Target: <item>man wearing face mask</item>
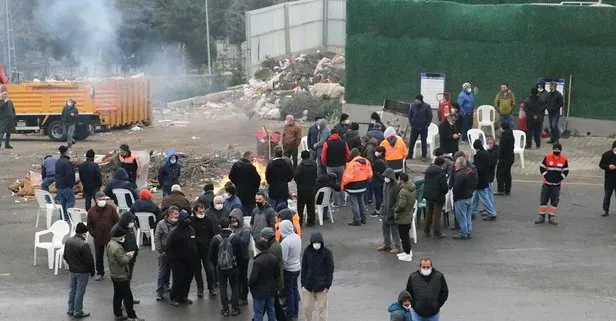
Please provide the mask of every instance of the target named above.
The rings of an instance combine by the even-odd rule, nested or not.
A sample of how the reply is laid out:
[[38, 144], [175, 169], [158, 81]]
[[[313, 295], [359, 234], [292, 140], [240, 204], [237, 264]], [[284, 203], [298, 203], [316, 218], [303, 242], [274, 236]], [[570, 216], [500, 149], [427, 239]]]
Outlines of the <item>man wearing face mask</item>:
[[233, 210], [235, 209], [239, 209], [244, 210], [245, 206], [243, 206], [243, 202], [236, 196], [237, 191], [236, 186], [232, 184], [228, 184], [224, 189], [225, 192], [223, 198], [224, 196], [225, 201], [224, 202], [224, 207], [225, 211], [229, 213]]
[[[111, 230], [112, 235], [116, 229], [120, 229], [124, 230], [125, 236], [125, 240], [122, 244], [126, 252], [134, 252], [133, 256], [132, 256], [128, 266], [128, 277], [130, 282], [132, 280], [134, 268], [138, 254], [139, 248], [137, 244], [135, 232], [135, 228], [136, 216], [130, 212], [124, 212], [121, 216], [117, 224], [115, 224]], [[138, 304], [141, 302], [139, 300], [133, 299], [133, 304]]]
[[384, 183], [383, 192], [383, 207], [381, 211], [381, 216], [382, 230], [384, 241], [383, 245], [377, 247], [377, 251], [387, 251], [391, 254], [396, 254], [400, 253], [402, 249], [398, 226], [395, 221], [395, 214], [396, 202], [399, 192], [399, 186], [396, 181], [393, 169], [387, 168], [383, 174]]
[[324, 246], [324, 240], [321, 232], [312, 232], [310, 239], [310, 243], [304, 251], [301, 266], [301, 283], [303, 299], [303, 308], [306, 321], [313, 321], [313, 312], [316, 305], [319, 321], [327, 321], [328, 293], [333, 281], [334, 265], [333, 255], [330, 249]]
[[106, 247], [110, 239], [111, 229], [119, 220], [119, 216], [116, 209], [113, 205], [107, 204], [105, 194], [99, 191], [95, 193], [96, 204], [88, 210], [87, 219], [87, 224], [89, 232], [93, 239], [95, 253], [96, 269], [97, 275], [94, 279], [99, 282], [103, 279], [105, 272], [103, 260], [105, 247]]
[[166, 217], [157, 224], [154, 237], [155, 247], [159, 255], [158, 258], [158, 264], [157, 293], [156, 300], [158, 301], [163, 300], [165, 291], [169, 292], [169, 283], [171, 268], [169, 260], [166, 251], [168, 237], [170, 233], [176, 226], [179, 219], [179, 208], [172, 206], [168, 209]]
[[550, 92], [545, 89], [546, 82], [544, 80], [540, 80], [536, 87], [537, 87], [538, 92], [538, 96], [540, 99], [542, 105], [540, 113], [541, 116], [539, 120], [540, 125], [543, 130], [544, 117], [545, 118], [546, 105], [549, 94], [549, 93]]
[[220, 221], [223, 217], [227, 218], [229, 214], [224, 208], [224, 201], [225, 201], [223, 196], [219, 195], [215, 196], [209, 207], [204, 214], [214, 220], [217, 225], [219, 225]]
[[604, 184], [604, 188], [605, 192], [603, 202], [603, 208], [604, 212], [601, 216], [605, 217], [609, 215], [610, 201], [612, 195], [616, 189], [616, 141], [614, 141], [612, 145], [612, 149], [604, 153], [603, 154], [600, 161], [599, 166], [605, 173]]
[[445, 154], [453, 154], [458, 151], [459, 147], [458, 146], [461, 135], [460, 130], [457, 125], [458, 115], [457, 113], [450, 113], [447, 117], [439, 126], [439, 136], [440, 144], [439, 146]]
[[113, 303], [113, 309], [116, 320], [126, 320], [122, 312], [122, 303], [123, 303], [129, 320], [144, 321], [143, 319], [137, 317], [133, 307], [133, 298], [128, 270], [128, 266], [134, 254], [133, 252], [125, 252], [122, 244], [125, 240], [125, 233], [123, 229], [116, 229], [111, 235], [112, 238], [107, 245], [107, 254], [109, 265], [109, 269], [114, 288]]
[[204, 297], [204, 284], [202, 272], [202, 269], [205, 269], [208, 288], [211, 297], [216, 296], [216, 289], [217, 287], [214, 267], [209, 258], [208, 251], [212, 238], [220, 232], [219, 221], [214, 215], [206, 215], [205, 206], [200, 203], [196, 203], [193, 208], [193, 217], [191, 220], [191, 225], [195, 231], [197, 244], [198, 256], [197, 260], [195, 278], [197, 285], [197, 294], [199, 298]]
[[170, 295], [170, 300], [172, 305], [177, 307], [181, 304], [193, 304], [192, 300], [188, 299], [188, 294], [190, 290], [190, 286], [195, 272], [196, 262], [198, 258], [197, 242], [195, 232], [191, 225], [190, 213], [182, 210], [179, 214], [177, 227], [170, 232], [168, 236], [166, 250], [171, 267], [173, 277], [172, 280], [172, 287]]
[[266, 197], [264, 193], [258, 192], [255, 197], [256, 206], [253, 211], [250, 222], [250, 225], [252, 229], [252, 234], [255, 241], [259, 239], [260, 234], [259, 234], [262, 229], [267, 227], [274, 228], [275, 219], [276, 215], [275, 211], [267, 202]]
[[406, 290], [411, 295], [412, 308], [411, 312], [413, 321], [438, 321], [440, 309], [445, 303], [448, 297], [449, 291], [444, 275], [433, 267], [432, 260], [427, 257], [420, 259], [419, 270], [412, 273], [408, 279]]
[[317, 149], [315, 146], [318, 142], [319, 141], [319, 137], [318, 137], [320, 132], [319, 121], [323, 117], [319, 116], [318, 116], [314, 118], [315, 123], [311, 126], [308, 128], [307, 142], [311, 155], [312, 160], [316, 160], [317, 156]]
[[171, 191], [171, 187], [174, 185], [179, 184], [179, 179], [181, 167], [178, 161], [178, 156], [172, 152], [170, 155], [168, 155], [164, 165], [160, 167], [158, 174], [158, 181], [161, 188], [163, 192], [163, 197], [166, 197]]
[[513, 130], [515, 126], [512, 116], [514, 110], [516, 105], [516, 101], [514, 93], [510, 90], [508, 84], [501, 84], [500, 89], [495, 98], [494, 102], [494, 106], [498, 112], [500, 116], [500, 123], [508, 122]]
[[412, 306], [411, 297], [409, 293], [405, 290], [399, 293], [397, 302], [393, 303], [389, 306], [388, 311], [390, 314], [390, 321], [413, 321], [411, 312]]
[[[369, 132], [373, 130], [378, 130], [382, 132], [380, 133], [383, 133], [386, 127], [381, 121], [381, 117], [380, 116], [377, 112], [373, 112], [370, 117], [370, 125], [369, 123], [367, 132]], [[379, 126], [375, 125], [379, 124]]]
[[317, 123], [318, 129], [317, 142], [313, 145], [316, 151], [316, 157], [318, 168], [318, 174], [321, 175], [326, 173], [326, 169], [324, 164], [322, 162], [322, 155], [323, 147], [330, 135], [330, 131], [327, 127], [327, 120], [323, 118], [320, 118]]
[[430, 104], [425, 103], [422, 95], [417, 95], [414, 100], [414, 104], [412, 104], [409, 110], [408, 118], [412, 128], [409, 145], [408, 145], [411, 149], [407, 157], [412, 158], [413, 156], [415, 143], [419, 137], [421, 140], [421, 145], [422, 161], [427, 161], [427, 142], [428, 128], [432, 121], [433, 116]]
[[[548, 220], [549, 224], [556, 225], [558, 224], [555, 217], [560, 197], [561, 183], [569, 174], [568, 158], [561, 154], [562, 146], [560, 143], [554, 143], [552, 153], [545, 156], [540, 166], [540, 172], [543, 177], [543, 183], [540, 196], [539, 217], [535, 222], [535, 224], [540, 224], [545, 223], [545, 217], [548, 213]], [[548, 202], [550, 202], [551, 207], [548, 210]]]
[[67, 144], [68, 149], [75, 143], [74, 136], [75, 129], [77, 124], [79, 120], [79, 111], [76, 106], [77, 103], [72, 99], [69, 99], [66, 104], [63, 108], [61, 114], [61, 119], [64, 125], [64, 131], [66, 134]]
[[248, 286], [248, 275], [249, 253], [249, 249], [252, 235], [250, 227], [245, 225], [243, 215], [241, 210], [235, 208], [229, 215], [231, 225], [230, 226], [234, 234], [238, 236], [240, 243], [239, 253], [236, 258], [238, 267], [239, 285], [239, 301], [240, 305], [248, 305], [247, 297], [249, 291]]
[[473, 124], [473, 116], [475, 104], [475, 99], [474, 95], [472, 91], [472, 87], [470, 83], [464, 83], [462, 86], [462, 90], [459, 94], [457, 98], [457, 102], [461, 108], [458, 113], [462, 116], [461, 123], [461, 128], [462, 140], [465, 141], [467, 140], [467, 131], [472, 128]]

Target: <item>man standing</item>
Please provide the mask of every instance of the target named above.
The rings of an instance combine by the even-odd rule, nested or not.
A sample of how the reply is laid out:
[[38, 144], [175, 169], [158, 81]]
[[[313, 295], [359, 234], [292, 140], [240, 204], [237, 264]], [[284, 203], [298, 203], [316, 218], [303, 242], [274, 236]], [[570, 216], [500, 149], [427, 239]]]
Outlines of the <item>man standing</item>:
[[561, 109], [564, 105], [563, 95], [557, 90], [557, 82], [551, 81], [549, 87], [550, 91], [547, 97], [546, 104], [546, 108], [548, 112], [548, 116], [550, 131], [551, 138], [548, 142], [549, 144], [554, 143], [558, 143], [560, 138], [560, 134], [559, 121]]
[[69, 294], [67, 315], [77, 318], [84, 318], [91, 315], [83, 311], [83, 299], [90, 276], [94, 276], [95, 273], [94, 262], [90, 248], [85, 239], [88, 229], [84, 223], [78, 223], [75, 231], [75, 235], [67, 240], [65, 244], [63, 259], [69, 264]]
[[480, 200], [486, 210], [487, 216], [482, 219], [485, 221], [496, 221], [496, 212], [494, 206], [494, 197], [489, 184], [490, 156], [489, 152], [484, 149], [481, 140], [479, 138], [473, 142], [473, 147], [477, 152], [474, 156], [474, 163], [477, 173], [477, 184], [473, 194], [471, 214], [477, 212]]
[[209, 252], [210, 254], [210, 259], [217, 269], [221, 302], [222, 306], [221, 314], [224, 316], [229, 316], [229, 298], [227, 288], [229, 285], [231, 288], [231, 294], [232, 316], [240, 315], [239, 304], [239, 282], [238, 277], [239, 273], [236, 259], [240, 254], [240, 248], [241, 246], [239, 237], [233, 233], [232, 229], [229, 227], [230, 223], [228, 218], [222, 218], [220, 222], [221, 232], [215, 236], [211, 243]]
[[283, 276], [287, 301], [287, 309], [286, 313], [289, 320], [296, 321], [299, 314], [299, 303], [300, 299], [298, 287], [298, 279], [301, 269], [301, 239], [294, 231], [292, 221], [285, 220], [280, 223], [280, 231], [283, 238], [281, 244], [282, 253], [284, 268]]
[[248, 283], [253, 299], [253, 321], [262, 321], [265, 313], [267, 313], [268, 321], [276, 321], [274, 305], [275, 295], [277, 291], [277, 280], [280, 276], [280, 271], [278, 268], [278, 259], [274, 255], [267, 252], [268, 244], [266, 240], [259, 239], [256, 243], [256, 247], [260, 252], [254, 257], [252, 269]]
[[293, 180], [294, 171], [293, 166], [288, 158], [283, 157], [283, 149], [278, 145], [274, 150], [274, 158], [270, 160], [266, 168], [266, 180], [268, 184], [268, 193], [270, 205], [274, 208], [279, 204], [287, 204], [289, 194], [288, 183]]
[[60, 157], [56, 163], [56, 183], [57, 195], [63, 210], [64, 216], [63, 220], [68, 221], [68, 214], [67, 209], [75, 206], [75, 196], [73, 191], [73, 187], [75, 183], [75, 171], [71, 162], [70, 161], [70, 154], [69, 149], [65, 146], [59, 146]]
[[409, 122], [412, 128], [409, 145], [410, 151], [407, 157], [412, 159], [414, 151], [414, 148], [417, 138], [420, 137], [421, 143], [422, 161], [427, 161], [427, 142], [428, 128], [432, 121], [433, 116], [432, 113], [431, 106], [423, 101], [423, 95], [417, 95], [414, 100], [414, 104], [411, 105], [408, 116]]
[[399, 260], [408, 262], [412, 261], [412, 256], [411, 241], [409, 233], [411, 228], [411, 224], [413, 220], [413, 213], [416, 199], [415, 190], [415, 184], [409, 180], [409, 176], [405, 173], [401, 173], [399, 176], [400, 182], [400, 190], [397, 198], [395, 212], [395, 222], [398, 228], [404, 252], [397, 255]]
[[94, 246], [96, 261], [96, 269], [97, 275], [95, 280], [99, 281], [103, 279], [105, 273], [103, 260], [105, 247], [106, 247], [110, 239], [111, 229], [119, 220], [119, 216], [115, 207], [106, 203], [106, 194], [99, 191], [95, 195], [96, 204], [88, 210], [87, 219], [87, 224], [90, 234], [94, 240]]
[[284, 266], [282, 256], [282, 251], [281, 246], [278, 240], [276, 240], [274, 230], [268, 227], [262, 229], [260, 233], [260, 239], [267, 241], [267, 248], [265, 251], [273, 255], [277, 258], [279, 274], [279, 276], [276, 280], [277, 287], [277, 291], [275, 295], [274, 307], [277, 321], [286, 321], [286, 315], [282, 306], [281, 302], [281, 298], [283, 298], [284, 284], [283, 276]]
[[464, 83], [462, 86], [462, 90], [459, 94], [457, 98], [457, 103], [459, 104], [460, 108], [459, 112], [462, 117], [461, 122], [461, 132], [463, 141], [467, 141], [467, 131], [472, 128], [473, 124], [473, 115], [475, 104], [475, 99], [474, 95], [472, 91], [472, 87], [470, 83]]
[[91, 201], [95, 198], [95, 194], [99, 191], [102, 185], [102, 177], [99, 165], [94, 162], [95, 152], [91, 149], [86, 152], [86, 161], [79, 166], [79, 177], [81, 182], [83, 186], [83, 196], [85, 200], [85, 209], [88, 210], [91, 208]]
[[512, 184], [511, 168], [514, 162], [515, 157], [514, 153], [515, 141], [513, 132], [510, 128], [508, 123], [501, 123], [500, 150], [498, 165], [496, 170], [497, 182], [497, 195], [510, 195]]
[[314, 146], [318, 143], [320, 130], [318, 123], [321, 118], [322, 120], [322, 117], [318, 116], [314, 119], [315, 123], [311, 126], [310, 126], [308, 130], [307, 141], [308, 147], [310, 151], [312, 160], [316, 160], [317, 158], [317, 148]]
[[600, 161], [599, 166], [605, 173], [604, 186], [605, 194], [604, 192], [603, 208], [604, 212], [601, 216], [605, 217], [609, 215], [610, 201], [612, 195], [616, 189], [616, 141], [614, 141], [612, 145], [612, 149], [604, 153], [603, 154]]
[[500, 156], [500, 147], [496, 143], [494, 138], [490, 137], [487, 140], [487, 145], [488, 149], [487, 150], [490, 156], [490, 166], [489, 170], [488, 179], [491, 190], [493, 190], [493, 182], [495, 178], [496, 173], [496, 169]]
[[158, 181], [163, 193], [163, 198], [169, 195], [171, 191], [171, 187], [174, 185], [179, 185], [179, 180], [181, 168], [177, 154], [171, 153], [173, 154], [168, 155], [164, 164], [159, 168], [158, 177]]
[[[321, 158], [321, 163], [326, 169], [328, 174], [331, 173], [336, 174], [337, 178], [337, 183], [340, 184], [342, 179], [343, 173], [345, 169], [345, 165], [350, 159], [350, 152], [347, 143], [341, 139], [336, 128], [331, 130], [331, 134], [323, 146]], [[344, 206], [344, 197], [342, 193], [335, 193], [334, 202], [334, 206]]]
[[333, 255], [330, 249], [324, 246], [324, 240], [321, 232], [312, 232], [310, 239], [310, 243], [304, 251], [304, 255], [302, 259], [301, 280], [302, 293], [304, 301], [303, 305], [305, 321], [313, 321], [313, 312], [316, 305], [318, 311], [319, 321], [327, 321], [328, 293], [333, 281], [334, 265]]
[[[558, 224], [555, 217], [560, 197], [561, 182], [566, 178], [569, 173], [568, 161], [566, 157], [561, 155], [562, 147], [561, 143], [554, 143], [552, 153], [545, 156], [540, 166], [540, 171], [543, 177], [543, 184], [541, 189], [539, 213], [539, 218], [535, 222], [535, 224], [540, 224], [545, 223], [545, 218], [547, 212], [548, 214], [548, 222], [553, 225], [557, 225]], [[551, 206], [548, 211], [548, 202], [550, 202]]]
[[197, 285], [197, 294], [199, 298], [204, 297], [204, 283], [202, 270], [205, 269], [208, 288], [211, 298], [217, 295], [216, 289], [217, 289], [214, 267], [211, 263], [208, 252], [211, 241], [214, 236], [218, 234], [220, 229], [219, 224], [219, 220], [214, 214], [206, 215], [205, 205], [198, 203], [193, 207], [193, 216], [190, 223], [195, 232], [198, 254], [196, 267], [195, 278]]
[[317, 139], [317, 143], [315, 143], [314, 147], [316, 150], [316, 156], [319, 174], [319, 175], [323, 175], [326, 171], [325, 166], [321, 163], [323, 147], [330, 135], [330, 131], [327, 127], [327, 119], [322, 118], [317, 121], [318, 134]]
[[471, 218], [472, 214], [472, 197], [477, 181], [476, 173], [471, 168], [467, 167], [467, 163], [464, 157], [458, 157], [454, 164], [455, 171], [455, 176], [453, 180], [453, 194], [455, 213], [458, 223], [460, 227], [459, 234], [453, 236], [453, 239], [460, 240], [467, 240], [471, 238], [472, 230], [472, 222]]
[[515, 108], [516, 102], [515, 96], [513, 92], [509, 88], [508, 84], [501, 84], [500, 90], [496, 95], [494, 102], [494, 106], [500, 115], [500, 123], [509, 123], [510, 128], [514, 129], [515, 127], [514, 121], [512, 117], [512, 114]]
[[112, 237], [107, 246], [107, 254], [110, 273], [114, 288], [113, 303], [113, 309], [116, 320], [124, 320], [122, 309], [122, 302], [124, 306], [129, 320], [140, 321], [145, 321], [137, 317], [133, 307], [133, 298], [128, 270], [128, 266], [134, 253], [132, 252], [125, 252], [122, 245], [125, 239], [124, 229], [116, 229], [111, 236]]
[[4, 137], [4, 149], [10, 149], [14, 148], [10, 145], [10, 137], [12, 132], [15, 128], [16, 120], [15, 121], [16, 114], [13, 102], [8, 97], [8, 92], [4, 91], [1, 93], [2, 99], [0, 103], [0, 145]]
[[439, 128], [439, 133], [440, 147], [445, 154], [455, 154], [458, 150], [458, 146], [461, 135], [458, 128], [456, 124], [458, 119], [458, 113], [450, 113], [445, 120], [440, 123]]
[[378, 145], [374, 152], [374, 156], [371, 161], [371, 163], [373, 174], [370, 185], [371, 189], [374, 194], [375, 212], [370, 215], [372, 217], [379, 217], [380, 215], [382, 205], [384, 198], [384, 193], [383, 189], [384, 185], [384, 179], [383, 174], [387, 168], [387, 164], [385, 158], [385, 154], [386, 152], [384, 147]]
[[275, 210], [267, 203], [266, 197], [264, 193], [258, 192], [255, 197], [256, 206], [253, 211], [250, 223], [252, 230], [253, 240], [258, 240], [260, 231], [264, 228], [273, 228], [274, 226], [276, 214]]
[[79, 120], [79, 112], [76, 106], [77, 103], [72, 99], [69, 99], [64, 107], [63, 107], [61, 115], [61, 119], [64, 125], [64, 131], [66, 135], [67, 143], [68, 149], [75, 143], [74, 136], [76, 126]]
[[300, 217], [300, 224], [303, 224], [304, 220], [304, 208], [306, 208], [307, 216], [307, 222], [308, 226], [313, 226], [315, 221], [315, 199], [314, 188], [316, 184], [317, 176], [317, 165], [310, 157], [310, 153], [307, 151], [302, 151], [301, 156], [302, 160], [296, 170], [294, 176], [297, 187], [297, 212]]
[[420, 259], [419, 271], [412, 272], [408, 279], [406, 290], [411, 295], [412, 308], [411, 312], [413, 321], [438, 321], [440, 309], [445, 303], [448, 297], [449, 291], [444, 275], [433, 267], [432, 260], [427, 257]]
[[250, 249], [249, 248], [252, 235], [250, 227], [244, 224], [244, 219], [241, 211], [236, 209], [229, 214], [230, 224], [233, 234], [238, 237], [240, 244], [238, 255], [236, 256], [236, 260], [238, 268], [239, 301], [240, 305], [247, 305], [248, 303], [247, 299], [249, 291], [248, 284], [248, 268], [250, 255], [249, 253]]
[[[125, 251], [134, 253], [132, 257], [128, 267], [129, 277], [129, 282], [132, 278], [137, 256], [138, 256], [139, 248], [137, 244], [135, 232], [135, 226], [136, 216], [129, 211], [123, 213], [120, 217], [119, 221], [113, 226], [111, 230], [112, 235], [116, 229], [123, 229], [125, 233], [125, 240], [122, 245]], [[134, 300], [135, 304], [139, 304], [138, 300]]]
[[527, 125], [528, 129], [526, 133], [526, 144], [525, 148], [529, 150], [532, 146], [533, 137], [537, 148], [540, 148], [541, 142], [541, 135], [543, 115], [544, 112], [543, 107], [544, 104], [538, 94], [538, 90], [535, 88], [531, 88], [531, 94], [524, 103], [524, 110], [526, 113]]
[[440, 239], [447, 237], [441, 232], [440, 221], [441, 217], [446, 195], [448, 191], [447, 178], [447, 174], [443, 168], [445, 165], [445, 161], [443, 157], [437, 157], [434, 163], [427, 168], [425, 172], [425, 177], [423, 189], [423, 196], [426, 201], [426, 220], [424, 226], [424, 234], [426, 237], [430, 237], [432, 229], [435, 237]]
[[254, 157], [251, 152], [248, 151], [244, 153], [242, 158], [232, 166], [229, 176], [230, 181], [234, 184], [237, 190], [237, 196], [240, 200], [242, 205], [242, 211], [245, 216], [250, 216], [255, 206], [254, 198], [259, 189], [261, 178], [254, 165], [252, 164]]
[[282, 143], [284, 151], [284, 156], [291, 159], [293, 163], [293, 168], [297, 168], [298, 156], [298, 148], [301, 143], [302, 135], [302, 130], [300, 126], [296, 123], [293, 115], [287, 115], [285, 119], [285, 125], [283, 131]]
[[[56, 165], [57, 159], [51, 155], [47, 155], [44, 159], [41, 168], [41, 178], [42, 176], [41, 189], [48, 192], [49, 192], [49, 186], [55, 182], [56, 169]], [[82, 180], [81, 174], [80, 179]]]
[[353, 221], [348, 224], [351, 226], [361, 226], [361, 224], [366, 224], [366, 214], [363, 196], [366, 190], [368, 183], [372, 177], [372, 168], [371, 164], [367, 159], [360, 156], [359, 150], [353, 149], [350, 154], [351, 159], [345, 167], [341, 183], [341, 189], [347, 193], [351, 204], [353, 216]]
[[128, 181], [130, 181], [133, 186], [133, 189], [137, 189], [136, 180], [141, 169], [141, 165], [139, 160], [137, 156], [133, 154], [128, 145], [123, 143], [120, 147], [120, 156], [119, 154], [120, 167], [124, 169], [128, 175]]
[[383, 200], [381, 214], [382, 232], [384, 241], [383, 245], [377, 247], [377, 251], [389, 251], [390, 254], [397, 254], [401, 252], [401, 241], [398, 227], [395, 220], [395, 215], [396, 203], [399, 192], [399, 186], [396, 181], [394, 172], [391, 168], [387, 168], [383, 174], [384, 181], [383, 188]]
[[388, 166], [392, 168], [397, 175], [400, 173], [405, 171], [405, 163], [404, 161], [408, 154], [408, 149], [402, 137], [398, 136], [395, 129], [390, 126], [385, 130], [384, 135], [385, 139], [381, 142], [380, 146], [385, 148], [385, 158]]
[[166, 251], [167, 247], [167, 240], [170, 233], [175, 227], [179, 219], [179, 208], [172, 206], [167, 210], [166, 216], [157, 224], [154, 237], [155, 247], [159, 255], [158, 258], [158, 264], [157, 293], [156, 300], [159, 301], [164, 299], [164, 294], [169, 288], [169, 283], [171, 268], [168, 256]]
[[171, 266], [172, 276], [172, 287], [170, 295], [171, 306], [180, 306], [180, 304], [193, 304], [192, 300], [188, 299], [188, 295], [194, 274], [198, 256], [195, 231], [190, 224], [189, 213], [182, 210], [179, 215], [178, 225], [169, 233], [167, 241], [166, 252]]
[[341, 113], [340, 119], [339, 123], [335, 125], [333, 129], [337, 130], [338, 134], [342, 137], [344, 136], [349, 129], [351, 124], [351, 120], [349, 115], [345, 113]]

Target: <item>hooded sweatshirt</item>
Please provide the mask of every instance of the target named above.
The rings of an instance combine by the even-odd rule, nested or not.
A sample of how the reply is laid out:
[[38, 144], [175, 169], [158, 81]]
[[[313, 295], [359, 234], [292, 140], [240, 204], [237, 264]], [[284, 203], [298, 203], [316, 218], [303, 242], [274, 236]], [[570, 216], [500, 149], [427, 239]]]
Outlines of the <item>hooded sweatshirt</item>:
[[432, 164], [426, 169], [425, 173], [425, 177], [423, 189], [423, 196], [425, 200], [442, 204], [446, 203], [445, 202], [445, 197], [448, 191], [448, 186], [447, 182], [446, 173], [444, 169], [439, 166]]
[[134, 221], [137, 225], [137, 220], [135, 215], [130, 212], [124, 212], [121, 216], [117, 224], [113, 226], [111, 230], [112, 236], [117, 229], [122, 229], [125, 233], [125, 240], [122, 244], [123, 248], [127, 252], [133, 251], [138, 252], [139, 248], [136, 241], [136, 236], [133, 228], [129, 228], [129, 222]]
[[[333, 255], [330, 249], [325, 246], [322, 234], [319, 232], [312, 232], [310, 239], [310, 243], [306, 248], [302, 259], [301, 282], [301, 286], [311, 293], [318, 293], [330, 288], [333, 280], [334, 266], [334, 262]], [[321, 247], [319, 250], [315, 250], [312, 244], [317, 243], [321, 243]]]
[[246, 226], [245, 227], [243, 215], [241, 209], [233, 209], [229, 215], [229, 218], [234, 217], [238, 222], [238, 226], [234, 227], [232, 226], [233, 233], [240, 237], [240, 244], [239, 259], [249, 259], [249, 248], [251, 235], [251, 231], [250, 227]]
[[381, 209], [381, 213], [382, 219], [386, 220], [386, 223], [394, 224], [395, 213], [394, 212], [399, 191], [399, 187], [396, 181], [394, 172], [392, 168], [387, 168], [383, 174], [383, 178], [387, 178], [391, 181], [389, 183], [385, 182], [383, 186], [383, 203]]
[[158, 174], [158, 180], [159, 184], [164, 192], [168, 194], [171, 190], [171, 187], [176, 184], [179, 184], [179, 179], [181, 167], [178, 160], [175, 164], [170, 164], [170, 159], [172, 156], [176, 156], [176, 161], [178, 158], [178, 156], [172, 153], [167, 156], [164, 165], [160, 167]]
[[256, 206], [253, 210], [250, 223], [251, 225], [253, 237], [256, 243], [260, 237], [260, 233], [262, 229], [267, 227], [274, 228], [276, 214], [274, 210], [267, 202], [261, 207]]
[[408, 292], [404, 290], [399, 294], [397, 302], [393, 303], [389, 306], [388, 311], [390, 314], [390, 321], [412, 321], [412, 316], [411, 312], [403, 307], [402, 302], [405, 300], [411, 300], [411, 296]]
[[[104, 191], [105, 195], [113, 199], [116, 204], [118, 204], [116, 197], [113, 193], [113, 189], [126, 189], [130, 191], [133, 195], [134, 199], [138, 199], [138, 193], [136, 189], [134, 189], [132, 184], [129, 180], [129, 176], [125, 169], [120, 167], [121, 168], [117, 168], [113, 178], [107, 185]], [[131, 206], [133, 204], [127, 200], [127, 205]]]
[[286, 220], [281, 222], [280, 227], [280, 231], [283, 238], [281, 244], [282, 253], [284, 268], [285, 271], [296, 272], [301, 270], [301, 238], [294, 232], [293, 225], [291, 221]]

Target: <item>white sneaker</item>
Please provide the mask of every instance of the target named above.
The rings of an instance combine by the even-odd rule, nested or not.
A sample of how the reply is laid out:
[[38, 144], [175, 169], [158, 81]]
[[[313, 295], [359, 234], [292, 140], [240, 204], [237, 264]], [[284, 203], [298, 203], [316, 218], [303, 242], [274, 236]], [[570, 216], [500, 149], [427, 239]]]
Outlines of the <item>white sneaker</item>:
[[407, 254], [405, 252], [401, 252], [397, 254], [397, 257], [403, 257], [401, 256], [405, 255]]
[[407, 262], [411, 262], [412, 260], [412, 253], [408, 254], [406, 254], [402, 256], [398, 257], [399, 260]]

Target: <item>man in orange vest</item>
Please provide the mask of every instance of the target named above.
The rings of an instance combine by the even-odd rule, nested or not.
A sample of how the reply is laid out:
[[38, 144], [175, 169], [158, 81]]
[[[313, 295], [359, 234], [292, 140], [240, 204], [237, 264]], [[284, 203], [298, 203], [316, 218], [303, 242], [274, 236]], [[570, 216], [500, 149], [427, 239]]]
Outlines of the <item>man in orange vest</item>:
[[385, 147], [385, 158], [389, 167], [391, 167], [398, 176], [400, 173], [405, 171], [404, 165], [404, 161], [408, 154], [408, 149], [403, 139], [398, 135], [393, 127], [388, 127], [385, 131], [384, 135], [385, 139], [381, 142], [380, 146]]
[[343, 175], [341, 185], [341, 189], [350, 195], [348, 198], [351, 205], [353, 216], [353, 221], [348, 224], [351, 226], [361, 226], [361, 224], [366, 224], [366, 216], [363, 195], [367, 189], [368, 183], [373, 176], [371, 162], [365, 158], [360, 156], [360, 151], [355, 147], [350, 153], [351, 161], [346, 164]]
[[[547, 212], [548, 214], [548, 222], [553, 225], [557, 225], [558, 224], [555, 218], [557, 207], [559, 203], [561, 183], [569, 173], [568, 161], [566, 157], [561, 155], [562, 147], [561, 143], [553, 143], [553, 152], [545, 156], [540, 166], [540, 171], [543, 177], [543, 183], [540, 196], [539, 218], [535, 222], [535, 224], [540, 224], [545, 223], [545, 218]], [[551, 206], [548, 211], [548, 200]]]

